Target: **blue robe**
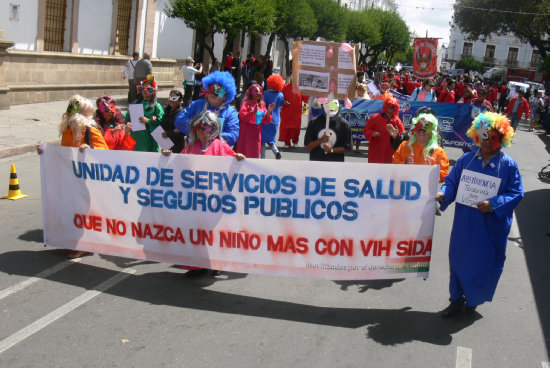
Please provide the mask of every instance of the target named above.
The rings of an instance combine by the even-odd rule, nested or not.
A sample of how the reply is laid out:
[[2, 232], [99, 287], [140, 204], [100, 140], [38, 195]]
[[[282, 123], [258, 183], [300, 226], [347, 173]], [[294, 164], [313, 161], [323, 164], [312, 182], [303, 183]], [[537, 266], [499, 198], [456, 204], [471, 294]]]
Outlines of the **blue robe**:
[[[234, 146], [237, 141], [239, 134], [239, 120], [237, 111], [232, 107], [227, 104], [213, 109], [209, 104], [207, 109], [217, 114], [222, 128], [221, 137], [226, 141], [229, 146]], [[207, 98], [194, 101], [177, 116], [174, 122], [175, 127], [180, 131], [189, 136], [189, 129], [191, 121], [198, 115], [204, 111], [207, 111], [204, 109], [207, 102]]]
[[453, 169], [446, 179], [441, 191], [445, 197], [441, 205], [441, 210], [445, 210], [456, 198], [459, 183], [463, 170], [468, 170], [492, 176], [501, 178], [501, 183], [496, 196], [489, 199], [493, 211], [484, 213], [475, 208], [457, 203], [455, 209], [455, 213], [449, 248], [450, 276], [450, 300], [453, 301], [465, 295], [467, 305], [476, 306], [492, 299], [502, 272], [506, 254], [507, 239], [513, 219], [513, 211], [524, 195], [520, 172], [515, 161], [509, 156], [500, 151], [491, 158], [485, 168], [482, 167], [483, 160], [476, 150], [465, 154], [457, 161]]
[[280, 122], [280, 116], [281, 108], [284, 102], [284, 97], [282, 93], [275, 91], [269, 90], [264, 93], [263, 98], [267, 109], [271, 103], [275, 102], [275, 108], [272, 112], [272, 121], [268, 124], [262, 125], [261, 140], [261, 144], [268, 143], [275, 143], [275, 139]]

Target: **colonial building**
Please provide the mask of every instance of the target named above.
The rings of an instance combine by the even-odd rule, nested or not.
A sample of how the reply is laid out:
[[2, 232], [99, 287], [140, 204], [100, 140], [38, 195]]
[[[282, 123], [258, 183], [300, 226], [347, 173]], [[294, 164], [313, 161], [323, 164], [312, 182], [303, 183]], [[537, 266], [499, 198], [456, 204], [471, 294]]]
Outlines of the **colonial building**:
[[539, 51], [527, 43], [522, 42], [512, 35], [492, 35], [484, 40], [471, 40], [455, 26], [451, 26], [450, 41], [447, 52], [447, 61], [454, 64], [458, 61], [465, 58], [472, 58], [483, 63], [487, 69], [495, 67], [518, 69], [522, 69], [528, 71], [537, 71], [541, 64], [541, 57]]
[[[160, 88], [180, 87], [183, 77], [180, 69], [183, 59], [193, 55], [196, 34], [194, 30], [187, 28], [182, 20], [167, 17], [164, 10], [169, 0], [11, 0], [0, 4], [0, 106], [66, 99], [76, 92], [88, 97], [104, 94], [125, 94], [129, 85], [123, 79], [123, 69], [134, 50], [140, 53], [147, 52], [151, 54], [154, 73]], [[266, 51], [267, 37], [242, 35], [235, 44], [233, 51], [241, 51], [244, 57], [248, 52], [257, 55]], [[276, 41], [271, 53], [276, 69], [283, 63], [283, 43]], [[216, 34], [214, 38], [214, 54], [220, 61], [223, 57], [224, 35]]]

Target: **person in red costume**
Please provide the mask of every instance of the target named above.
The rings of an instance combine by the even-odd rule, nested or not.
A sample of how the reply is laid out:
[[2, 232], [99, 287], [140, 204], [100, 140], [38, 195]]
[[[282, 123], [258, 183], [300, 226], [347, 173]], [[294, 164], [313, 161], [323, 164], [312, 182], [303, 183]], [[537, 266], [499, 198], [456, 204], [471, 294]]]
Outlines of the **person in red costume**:
[[308, 102], [308, 97], [304, 96], [300, 93], [294, 93], [292, 90], [292, 83], [290, 82], [285, 84], [282, 90], [284, 101], [281, 111], [281, 115], [279, 131], [279, 141], [284, 142], [286, 149], [298, 144], [301, 126], [302, 106], [302, 102]]
[[376, 114], [370, 118], [367, 122], [363, 132], [366, 138], [369, 142], [368, 159], [368, 163], [392, 163], [392, 157], [396, 149], [400, 144], [402, 140], [402, 135], [405, 131], [403, 124], [398, 116], [399, 110], [399, 102], [393, 97], [389, 97], [384, 101], [383, 108], [383, 113]]
[[272, 120], [272, 112], [275, 107], [275, 103], [271, 103], [267, 108], [263, 98], [263, 88], [258, 84], [253, 84], [248, 88], [244, 101], [242, 102], [239, 114], [240, 125], [239, 132], [239, 137], [237, 142], [235, 151], [241, 153], [247, 157], [252, 158], [259, 158], [261, 153], [261, 136], [263, 124], [269, 124]]
[[131, 137], [130, 132], [132, 127], [131, 123], [125, 124], [125, 120], [123, 114], [115, 105], [115, 100], [109, 96], [104, 96], [97, 99], [96, 102], [97, 109], [94, 116], [96, 122], [96, 126], [102, 134], [110, 150], [132, 150], [136, 144], [136, 141]]

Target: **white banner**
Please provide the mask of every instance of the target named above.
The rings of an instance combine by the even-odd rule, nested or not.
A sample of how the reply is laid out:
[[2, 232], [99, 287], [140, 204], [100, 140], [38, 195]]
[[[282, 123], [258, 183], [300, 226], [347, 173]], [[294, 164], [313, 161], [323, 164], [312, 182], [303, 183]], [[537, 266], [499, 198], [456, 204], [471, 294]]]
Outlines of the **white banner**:
[[369, 164], [248, 159], [238, 162], [235, 158], [176, 154], [167, 157], [154, 153], [86, 149], [83, 153], [75, 148], [45, 145], [41, 156], [42, 194], [45, 244], [62, 248], [85, 250], [104, 254], [237, 272], [341, 280], [427, 277], [431, 252], [439, 171], [438, 166]]

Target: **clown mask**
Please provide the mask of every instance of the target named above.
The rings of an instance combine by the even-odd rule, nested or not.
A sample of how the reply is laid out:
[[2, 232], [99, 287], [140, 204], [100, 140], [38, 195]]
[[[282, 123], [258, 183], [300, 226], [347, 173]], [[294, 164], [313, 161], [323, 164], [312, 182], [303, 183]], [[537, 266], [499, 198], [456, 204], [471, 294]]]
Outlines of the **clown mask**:
[[334, 99], [330, 100], [324, 104], [323, 103], [323, 107], [325, 114], [331, 118], [332, 118], [338, 115], [339, 114], [340, 108], [339, 102], [337, 99]]

